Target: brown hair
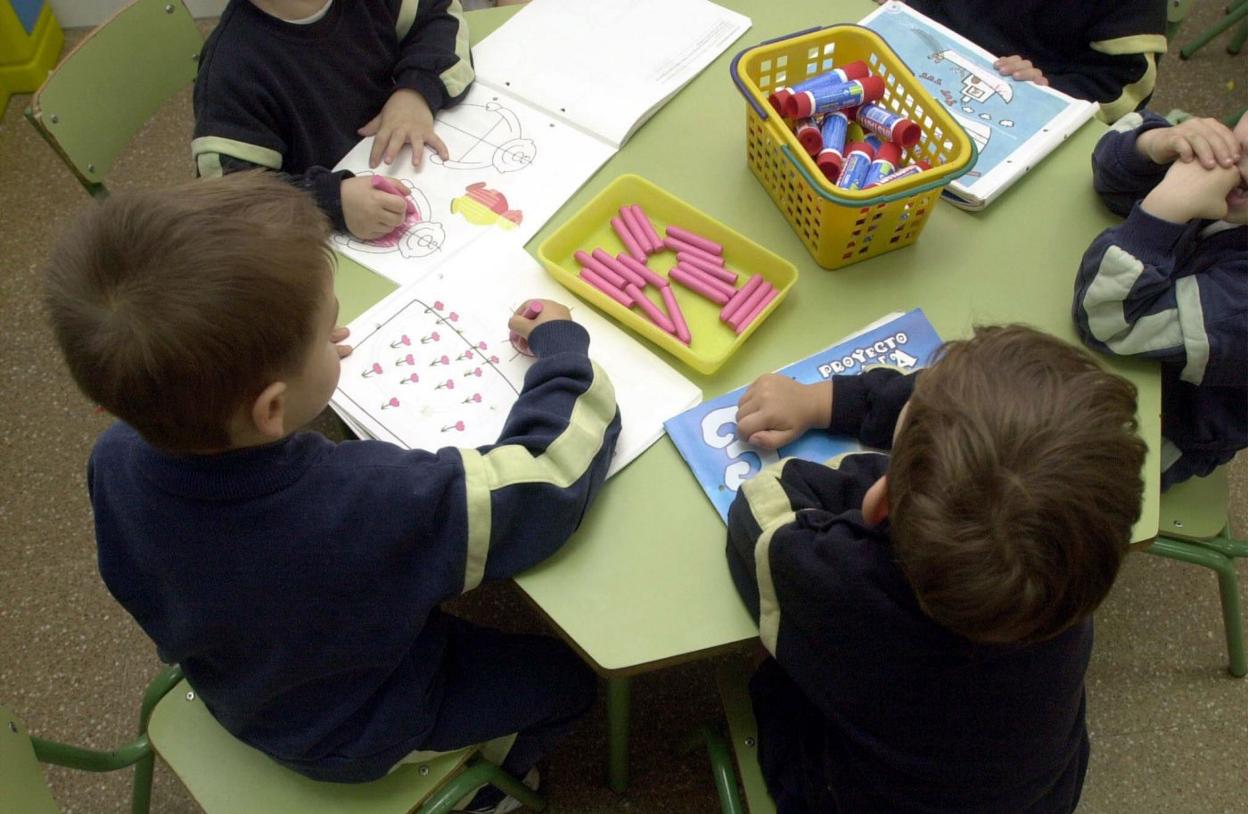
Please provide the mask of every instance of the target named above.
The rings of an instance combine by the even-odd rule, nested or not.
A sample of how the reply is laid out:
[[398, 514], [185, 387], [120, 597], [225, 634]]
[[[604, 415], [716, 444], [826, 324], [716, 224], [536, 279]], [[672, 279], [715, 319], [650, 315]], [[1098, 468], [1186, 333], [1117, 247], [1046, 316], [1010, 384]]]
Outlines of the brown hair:
[[937, 361], [918, 381], [895, 443], [888, 474], [891, 528], [896, 555], [922, 607], [939, 624], [974, 641], [1003, 643], [1039, 641], [1056, 635], [1090, 614], [1108, 594], [1129, 544], [1131, 530], [1140, 513], [1143, 486], [1141, 472], [1146, 448], [1136, 431], [1136, 391], [1131, 382], [1102, 370], [1086, 352], [1033, 329], [1017, 326], [977, 328], [972, 339], [945, 344]]
[[232, 417], [276, 378], [299, 368], [315, 333], [314, 321], [333, 265], [327, 242], [331, 227], [310, 196], [269, 173], [251, 172], [198, 181], [166, 190], [120, 193], [91, 210], [58, 242], [44, 276], [44, 298], [57, 340], [75, 381], [86, 395], [137, 429], [153, 445], [175, 452], [227, 448]]

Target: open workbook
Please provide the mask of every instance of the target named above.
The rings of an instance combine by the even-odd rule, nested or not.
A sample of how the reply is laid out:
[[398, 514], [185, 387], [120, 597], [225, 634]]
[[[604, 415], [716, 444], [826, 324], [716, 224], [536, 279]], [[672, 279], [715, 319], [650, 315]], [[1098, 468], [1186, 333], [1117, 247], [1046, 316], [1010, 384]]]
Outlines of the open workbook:
[[903, 4], [889, 1], [862, 19], [860, 24], [878, 33], [914, 73], [924, 88], [954, 116], [977, 146], [980, 156], [970, 172], [949, 184], [943, 196], [963, 209], [982, 209], [1036, 165], [1093, 116], [1098, 106], [1092, 102], [1076, 99], [1054, 89], [1000, 75], [993, 66], [996, 57], [964, 37]]
[[339, 249], [400, 284], [416, 279], [486, 233], [504, 232], [517, 245], [523, 245], [648, 118], [750, 27], [750, 19], [705, 0], [534, 0], [473, 49], [476, 80], [461, 103], [439, 113], [435, 128], [450, 152], [449, 160], [427, 152], [422, 169], [414, 170], [406, 147], [390, 165], [369, 168], [372, 137], [362, 140], [335, 168], [382, 174], [407, 187], [413, 204], [399, 233], [377, 241], [361, 241], [343, 233], [334, 237]]

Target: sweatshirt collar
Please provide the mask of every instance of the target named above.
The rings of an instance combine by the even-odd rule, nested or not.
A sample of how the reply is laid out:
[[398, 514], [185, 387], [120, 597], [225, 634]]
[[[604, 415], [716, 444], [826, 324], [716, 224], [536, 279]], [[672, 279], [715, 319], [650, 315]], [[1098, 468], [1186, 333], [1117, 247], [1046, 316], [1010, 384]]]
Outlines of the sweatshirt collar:
[[275, 443], [212, 455], [184, 455], [169, 453], [156, 448], [139, 438], [134, 451], [134, 461], [143, 477], [160, 490], [185, 497], [203, 500], [233, 500], [253, 498], [277, 492], [293, 484], [323, 455], [330, 442], [315, 433], [298, 433]]

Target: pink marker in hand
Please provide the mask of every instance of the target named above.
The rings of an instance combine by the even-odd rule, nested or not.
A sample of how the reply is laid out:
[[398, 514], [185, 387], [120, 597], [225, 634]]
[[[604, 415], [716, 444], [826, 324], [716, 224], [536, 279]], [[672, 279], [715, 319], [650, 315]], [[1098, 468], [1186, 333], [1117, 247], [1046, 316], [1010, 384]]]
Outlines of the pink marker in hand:
[[416, 208], [405, 189], [398, 183], [384, 176], [378, 175], [371, 175], [371, 187], [403, 198], [405, 202], [405, 215], [415, 214]]
[[[516, 331], [511, 331], [509, 339], [512, 345], [517, 351], [523, 355], [530, 356], [534, 355], [528, 345], [527, 339], [521, 336]], [[543, 309], [543, 305], [541, 301], [535, 300], [527, 302], [522, 315], [526, 319], [534, 319], [542, 313]]]

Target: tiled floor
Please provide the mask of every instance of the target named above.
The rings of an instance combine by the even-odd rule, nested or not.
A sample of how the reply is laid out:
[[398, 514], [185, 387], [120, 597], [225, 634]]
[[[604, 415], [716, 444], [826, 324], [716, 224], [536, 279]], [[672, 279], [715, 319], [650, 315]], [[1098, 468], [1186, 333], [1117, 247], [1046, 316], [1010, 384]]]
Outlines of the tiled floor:
[[[158, 668], [152, 646], [103, 589], [95, 569], [91, 524], [84, 488], [84, 464], [93, 440], [108, 423], [73, 387], [57, 356], [38, 304], [37, 271], [55, 237], [89, 201], [20, 115], [27, 98], [15, 97], [0, 121], [0, 324], [6, 352], [0, 371], [0, 701], [16, 711], [36, 733], [98, 748], [116, 744], [133, 732], [140, 689]], [[1228, 677], [1214, 577], [1203, 570], [1152, 557], [1132, 556], [1097, 620], [1097, 644], [1089, 677], [1092, 758], [1082, 812], [1248, 812], [1248, 681]], [[632, 789], [624, 796], [612, 795], [604, 786], [605, 723], [601, 705], [551, 760], [547, 780], [555, 810], [573, 812], [716, 812], [704, 754], [680, 752], [680, 741], [697, 723], [717, 714], [711, 665], [703, 663], [663, 671], [634, 681]], [[1183, 64], [1172, 54], [1163, 63], [1155, 107], [1163, 112], [1174, 107], [1223, 115], [1248, 104], [1244, 57], [1234, 61], [1215, 46]], [[115, 187], [152, 186], [183, 180], [188, 172], [189, 94], [183, 94], [157, 116], [117, 167]], [[128, 775], [95, 776], [50, 769], [51, 786], [65, 811], [98, 814], [127, 811]], [[479, 619], [505, 619], [516, 628], [540, 629], [541, 624], [508, 586], [493, 586], [462, 602], [462, 612]], [[165, 767], [158, 768], [153, 810], [180, 814], [199, 811]], [[1233, 501], [1235, 528], [1248, 533], [1248, 465], [1243, 455], [1234, 466]], [[1217, 17], [1221, 3], [1197, 2], [1186, 32], [1197, 31]], [[1248, 565], [1241, 563], [1242, 582], [1248, 587]], [[319, 425], [333, 431], [333, 422], [325, 416]]]

